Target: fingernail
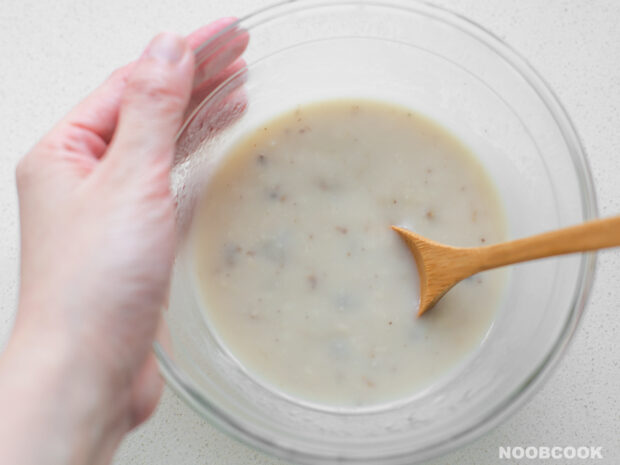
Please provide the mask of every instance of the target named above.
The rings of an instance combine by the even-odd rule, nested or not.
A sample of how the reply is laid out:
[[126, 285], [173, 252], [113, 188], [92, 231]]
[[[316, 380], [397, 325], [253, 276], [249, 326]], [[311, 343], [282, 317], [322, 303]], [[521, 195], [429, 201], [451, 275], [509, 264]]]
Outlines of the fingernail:
[[162, 33], [154, 38], [146, 51], [146, 55], [147, 55], [163, 62], [171, 64], [177, 63], [183, 57], [185, 50], [185, 44], [183, 39], [179, 36], [173, 33]]

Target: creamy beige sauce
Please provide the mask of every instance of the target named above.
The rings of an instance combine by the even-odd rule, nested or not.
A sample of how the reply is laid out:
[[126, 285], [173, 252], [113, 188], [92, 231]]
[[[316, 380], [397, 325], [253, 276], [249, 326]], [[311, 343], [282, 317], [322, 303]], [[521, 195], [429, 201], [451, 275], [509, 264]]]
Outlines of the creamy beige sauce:
[[457, 139], [436, 124], [405, 108], [366, 100], [338, 100], [301, 107], [268, 122], [239, 142], [217, 165], [209, 178], [194, 226], [193, 254], [198, 288], [209, 323], [225, 347], [255, 378], [289, 395], [320, 404], [343, 407], [373, 405], [411, 396], [451, 371], [478, 347], [495, 316], [503, 289], [504, 273], [495, 271], [475, 276], [456, 286], [432, 311], [416, 319], [419, 288], [414, 260], [390, 225], [401, 225], [433, 239], [453, 245], [472, 246], [504, 240], [506, 220], [492, 182], [471, 153]]

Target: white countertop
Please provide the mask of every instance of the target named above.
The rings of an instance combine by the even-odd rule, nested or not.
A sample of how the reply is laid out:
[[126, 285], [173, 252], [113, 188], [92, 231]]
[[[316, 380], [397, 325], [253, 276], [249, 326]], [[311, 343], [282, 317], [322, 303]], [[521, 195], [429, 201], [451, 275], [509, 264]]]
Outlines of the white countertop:
[[[4, 140], [0, 163], [0, 347], [7, 338], [14, 312], [18, 261], [17, 206], [14, 184], [14, 166], [20, 156], [62, 115], [115, 68], [136, 57], [152, 35], [163, 29], [187, 32], [219, 16], [243, 15], [271, 2], [267, 0], [109, 0], [105, 2], [66, 0], [45, 1], [27, 0], [2, 0], [0, 7], [0, 140]], [[586, 147], [594, 177], [601, 216], [620, 214], [620, 2], [616, 0], [444, 0], [438, 1], [485, 26], [520, 51], [554, 88], [570, 114]], [[600, 253], [594, 291], [577, 333], [565, 358], [540, 392], [508, 421], [465, 448], [429, 463], [475, 465], [518, 462], [498, 459], [498, 446], [602, 446], [603, 459], [587, 463], [620, 464], [620, 250]], [[235, 442], [204, 422], [170, 392], [166, 392], [157, 413], [143, 426], [128, 437], [116, 456], [114, 464], [285, 464]], [[560, 460], [546, 460], [539, 463], [565, 463]], [[518, 463], [538, 463], [524, 459]], [[568, 463], [586, 463], [574, 459]]]

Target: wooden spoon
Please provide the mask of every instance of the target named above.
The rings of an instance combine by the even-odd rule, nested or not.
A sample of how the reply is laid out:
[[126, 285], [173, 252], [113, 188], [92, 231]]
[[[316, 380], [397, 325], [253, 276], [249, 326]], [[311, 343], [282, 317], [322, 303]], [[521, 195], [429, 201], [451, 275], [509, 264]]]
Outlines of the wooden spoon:
[[420, 303], [417, 316], [420, 316], [435, 305], [447, 291], [463, 279], [479, 272], [507, 265], [551, 256], [588, 251], [616, 246], [620, 246], [620, 216], [592, 221], [583, 224], [512, 241], [487, 246], [467, 248], [454, 247], [438, 243], [407, 230], [396, 226], [391, 226], [405, 241], [415, 258], [420, 280]]

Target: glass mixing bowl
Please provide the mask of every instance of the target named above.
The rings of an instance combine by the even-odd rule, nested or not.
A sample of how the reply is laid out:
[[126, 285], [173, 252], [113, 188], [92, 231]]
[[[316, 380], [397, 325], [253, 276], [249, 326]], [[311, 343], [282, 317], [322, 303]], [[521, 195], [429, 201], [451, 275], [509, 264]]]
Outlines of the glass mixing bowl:
[[[191, 221], [193, 204], [209, 168], [239, 137], [271, 117], [302, 103], [334, 97], [365, 97], [400, 103], [428, 116], [453, 131], [477, 156], [495, 181], [506, 209], [511, 239], [592, 219], [597, 214], [592, 183], [584, 152], [570, 120], [551, 90], [527, 63], [499, 39], [468, 20], [443, 9], [410, 0], [340, 1], [307, 0], [282, 3], [248, 16], [201, 46], [197, 53], [198, 64], [209, 62], [234, 41], [249, 33], [250, 41], [244, 56], [248, 66], [211, 92], [188, 118], [179, 136], [173, 184], [178, 206], [180, 232], [185, 231]], [[477, 352], [447, 377], [400, 405], [360, 411], [338, 411], [309, 406], [285, 397], [254, 380], [219, 343], [209, 329], [194, 290], [182, 233], [169, 306], [165, 313], [170, 339], [154, 344], [163, 374], [174, 391], [210, 422], [236, 438], [259, 449], [302, 463], [343, 463], [411, 464], [444, 453], [476, 438], [508, 416], [532, 394], [559, 359], [575, 329], [590, 290], [595, 263], [595, 254], [574, 255], [513, 266], [504, 299], [496, 320]]]

